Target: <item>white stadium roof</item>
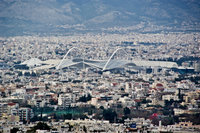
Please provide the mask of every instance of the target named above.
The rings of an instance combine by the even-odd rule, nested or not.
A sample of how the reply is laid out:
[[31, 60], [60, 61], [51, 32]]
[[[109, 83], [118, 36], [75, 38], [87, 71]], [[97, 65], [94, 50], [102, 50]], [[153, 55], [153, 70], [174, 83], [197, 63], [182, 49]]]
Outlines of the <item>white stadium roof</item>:
[[175, 62], [160, 61], [147, 61], [141, 60], [137, 60], [132, 62], [138, 66], [145, 67], [164, 67], [169, 68], [178, 67], [177, 63]]
[[[83, 59], [64, 59], [62, 62], [58, 59], [52, 59], [44, 61], [42, 61], [36, 58], [32, 58], [32, 59], [25, 61], [22, 63], [20, 64], [24, 64], [30, 67], [36, 67], [33, 69], [37, 70], [42, 69], [47, 69], [55, 67], [59, 65], [59, 68], [57, 69], [61, 69], [83, 63], [92, 67], [96, 67], [102, 69], [105, 67], [106, 63], [107, 63], [105, 70], [109, 70], [111, 69], [123, 67], [123, 66], [128, 65], [136, 66], [141, 67], [157, 67], [174, 68], [178, 68], [178, 66], [176, 62], [158, 61], [154, 61], [136, 60], [132, 60], [134, 61], [129, 60], [125, 60], [113, 59], [108, 62], [105, 60], [84, 60], [83, 62]], [[61, 63], [60, 65], [60, 61]]]
[[27, 60], [20, 64], [27, 65], [29, 67], [33, 67], [38, 66], [42, 64], [42, 61], [40, 59], [36, 58], [32, 58], [28, 60]]

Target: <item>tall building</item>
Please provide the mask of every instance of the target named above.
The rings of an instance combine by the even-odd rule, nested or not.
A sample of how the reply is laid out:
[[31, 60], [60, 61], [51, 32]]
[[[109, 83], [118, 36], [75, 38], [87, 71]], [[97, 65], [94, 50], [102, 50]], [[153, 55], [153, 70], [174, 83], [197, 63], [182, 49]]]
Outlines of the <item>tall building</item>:
[[20, 114], [18, 114], [20, 118], [20, 121], [28, 121], [33, 117], [33, 113], [32, 109], [28, 108], [19, 108], [18, 113]]

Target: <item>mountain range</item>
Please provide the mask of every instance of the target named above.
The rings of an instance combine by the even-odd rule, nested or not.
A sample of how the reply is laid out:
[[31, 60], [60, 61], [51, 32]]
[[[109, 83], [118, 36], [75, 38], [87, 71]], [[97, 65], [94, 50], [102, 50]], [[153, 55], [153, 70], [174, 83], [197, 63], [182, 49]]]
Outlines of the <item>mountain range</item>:
[[151, 29], [147, 31], [165, 30], [171, 30], [175, 29], [189, 31], [198, 29], [200, 24], [200, 0], [0, 0], [0, 36], [24, 35], [29, 34], [60, 34], [84, 32], [99, 32], [106, 31], [110, 32], [114, 30], [119, 32], [122, 31], [128, 27], [134, 32], [141, 32], [146, 31], [146, 28]]

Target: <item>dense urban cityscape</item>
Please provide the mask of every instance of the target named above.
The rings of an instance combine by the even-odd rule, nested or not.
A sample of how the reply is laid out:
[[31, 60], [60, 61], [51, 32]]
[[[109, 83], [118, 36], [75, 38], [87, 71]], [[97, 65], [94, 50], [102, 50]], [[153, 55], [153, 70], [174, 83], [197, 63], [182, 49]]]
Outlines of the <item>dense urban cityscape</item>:
[[0, 133], [200, 133], [200, 0], [195, 0], [76, 0], [0, 0]]
[[38, 133], [43, 132], [139, 132], [199, 132], [200, 130], [200, 67], [200, 37], [199, 33], [173, 33], [151, 34], [141, 34], [137, 33], [124, 35], [118, 34], [110, 34], [103, 33], [99, 34], [80, 34], [72, 36], [53, 36], [49, 37], [29, 36], [9, 37], [0, 39], [0, 57], [1, 61], [0, 80], [1, 84], [0, 89], [1, 95], [0, 102], [0, 114], [1, 132], [33, 132], [37, 130]]

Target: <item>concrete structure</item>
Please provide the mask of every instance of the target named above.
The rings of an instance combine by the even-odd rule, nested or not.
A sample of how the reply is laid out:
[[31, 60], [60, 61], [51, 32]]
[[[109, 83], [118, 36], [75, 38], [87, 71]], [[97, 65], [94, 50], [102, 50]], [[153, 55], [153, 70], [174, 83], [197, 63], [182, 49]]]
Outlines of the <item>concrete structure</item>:
[[28, 108], [19, 108], [18, 112], [20, 119], [20, 121], [28, 121], [33, 117], [33, 113], [32, 109]]

